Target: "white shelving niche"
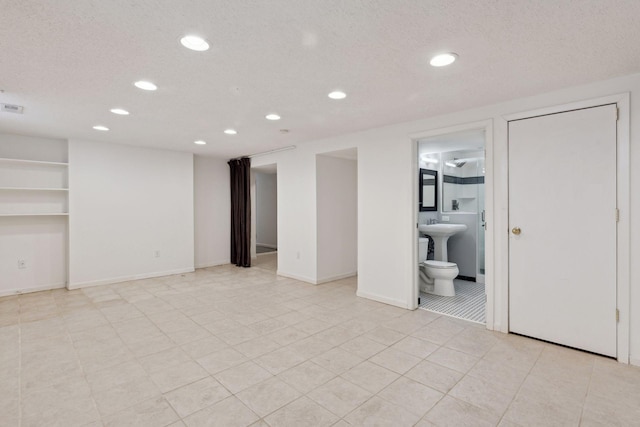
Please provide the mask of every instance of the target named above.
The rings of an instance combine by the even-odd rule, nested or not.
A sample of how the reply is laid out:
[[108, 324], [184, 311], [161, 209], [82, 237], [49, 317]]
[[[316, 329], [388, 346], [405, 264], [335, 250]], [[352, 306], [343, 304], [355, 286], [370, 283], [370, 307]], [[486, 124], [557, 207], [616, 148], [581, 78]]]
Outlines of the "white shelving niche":
[[5, 134], [0, 134], [0, 296], [16, 294], [64, 287], [67, 283], [68, 201], [68, 154], [67, 141]]

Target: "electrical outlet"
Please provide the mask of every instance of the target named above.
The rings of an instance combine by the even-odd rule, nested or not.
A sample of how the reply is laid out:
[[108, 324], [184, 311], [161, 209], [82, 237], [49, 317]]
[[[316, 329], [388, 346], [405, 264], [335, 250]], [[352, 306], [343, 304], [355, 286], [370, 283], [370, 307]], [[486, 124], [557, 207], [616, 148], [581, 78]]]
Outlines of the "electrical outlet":
[[27, 268], [26, 261], [27, 260], [19, 259], [17, 263], [18, 265], [18, 269], [25, 269]]
[[450, 221], [450, 217], [448, 216], [442, 216], [441, 219], [442, 222], [448, 222]]
[[160, 251], [158, 250], [157, 249], [154, 253], [154, 257], [159, 258], [160, 256]]

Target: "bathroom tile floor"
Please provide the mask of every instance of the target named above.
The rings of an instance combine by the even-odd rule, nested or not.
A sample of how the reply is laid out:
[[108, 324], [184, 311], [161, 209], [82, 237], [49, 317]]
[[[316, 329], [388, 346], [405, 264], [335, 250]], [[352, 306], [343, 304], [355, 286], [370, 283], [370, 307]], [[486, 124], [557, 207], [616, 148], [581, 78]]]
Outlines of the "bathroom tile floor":
[[485, 323], [485, 284], [463, 280], [454, 279], [454, 286], [456, 295], [452, 297], [446, 297], [420, 292], [420, 308], [432, 311], [450, 316], [483, 324]]
[[611, 360], [526, 338], [487, 331], [482, 326], [421, 310], [410, 311], [355, 297], [355, 278], [315, 286], [279, 277], [267, 269], [221, 266], [192, 273], [71, 291], [59, 290], [0, 298], [0, 426], [332, 426], [365, 425], [388, 426], [453, 426], [637, 425], [640, 418], [640, 370]]

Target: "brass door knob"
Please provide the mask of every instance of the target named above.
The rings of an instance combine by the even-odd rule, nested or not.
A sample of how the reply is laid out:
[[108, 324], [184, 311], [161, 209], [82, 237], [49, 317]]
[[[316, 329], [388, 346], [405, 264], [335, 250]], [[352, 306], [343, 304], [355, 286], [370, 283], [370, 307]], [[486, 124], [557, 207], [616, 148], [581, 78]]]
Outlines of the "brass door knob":
[[521, 233], [521, 229], [519, 227], [515, 227], [512, 229], [512, 233], [515, 235], [520, 235]]

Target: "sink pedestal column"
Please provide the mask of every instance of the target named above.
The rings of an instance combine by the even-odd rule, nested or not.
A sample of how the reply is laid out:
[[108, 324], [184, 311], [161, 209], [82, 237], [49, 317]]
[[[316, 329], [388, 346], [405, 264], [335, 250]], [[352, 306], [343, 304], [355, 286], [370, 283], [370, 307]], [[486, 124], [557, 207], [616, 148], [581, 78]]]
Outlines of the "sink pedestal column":
[[443, 261], [448, 262], [448, 249], [447, 247], [449, 236], [445, 237], [431, 237], [434, 241], [434, 260], [439, 261]]
[[463, 224], [422, 224], [417, 227], [419, 231], [431, 237], [434, 242], [434, 260], [448, 262], [448, 251], [447, 246], [449, 237], [458, 233], [466, 230], [467, 226]]

